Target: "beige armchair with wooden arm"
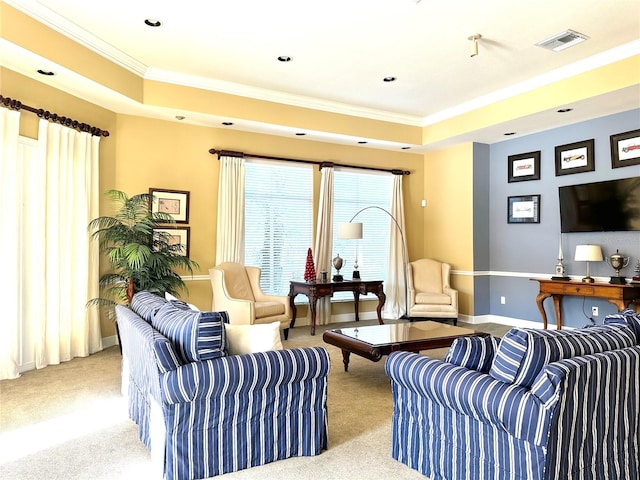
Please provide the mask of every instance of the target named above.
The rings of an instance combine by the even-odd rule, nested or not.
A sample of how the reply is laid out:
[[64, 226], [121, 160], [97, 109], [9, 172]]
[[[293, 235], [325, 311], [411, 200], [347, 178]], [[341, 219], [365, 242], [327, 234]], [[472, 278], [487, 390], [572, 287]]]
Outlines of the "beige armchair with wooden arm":
[[226, 262], [213, 267], [209, 270], [213, 293], [212, 310], [217, 311], [228, 311], [230, 324], [266, 324], [280, 321], [280, 330], [284, 330], [284, 338], [288, 339], [288, 331], [292, 315], [288, 296], [266, 295], [260, 287], [260, 277], [261, 271], [259, 267], [244, 266], [238, 263]]

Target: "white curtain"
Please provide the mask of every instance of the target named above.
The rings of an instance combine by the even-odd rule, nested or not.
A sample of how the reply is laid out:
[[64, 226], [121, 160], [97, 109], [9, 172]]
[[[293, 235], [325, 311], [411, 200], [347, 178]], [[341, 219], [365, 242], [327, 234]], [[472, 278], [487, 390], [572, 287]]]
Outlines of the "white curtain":
[[402, 189], [402, 175], [394, 175], [390, 213], [396, 219], [398, 226], [391, 219], [390, 224], [390, 242], [388, 272], [386, 292], [387, 297], [383, 310], [383, 314], [385, 318], [401, 318], [407, 311], [406, 269], [408, 258], [405, 258], [407, 250], [406, 241], [399, 228], [405, 233], [404, 209]]
[[218, 200], [216, 252], [216, 265], [225, 262], [232, 262], [244, 264], [244, 240], [245, 170], [245, 163], [244, 158], [228, 156], [220, 156], [220, 166]]
[[[11, 262], [12, 272], [4, 272], [16, 281], [11, 286], [11, 310], [17, 314], [4, 316], [11, 332], [18, 331], [18, 338], [9, 339], [13, 345], [18, 344], [33, 356], [36, 369], [102, 350], [99, 316], [97, 309], [85, 307], [88, 300], [98, 296], [99, 264], [97, 245], [90, 241], [87, 224], [98, 215], [98, 197], [99, 137], [40, 119], [38, 134], [37, 150], [33, 155], [3, 154], [2, 169], [3, 207], [1, 245], [5, 252], [15, 252], [16, 260]], [[3, 378], [14, 378], [19, 375], [16, 367], [3, 349], [0, 368]], [[15, 236], [13, 244], [6, 237]], [[5, 210], [11, 210], [10, 214], [5, 217]]]
[[20, 188], [17, 184], [18, 172], [18, 146], [20, 115], [20, 111], [13, 111], [6, 108], [0, 108], [0, 190], [2, 194], [2, 202], [0, 202], [0, 249], [3, 253], [2, 274], [5, 279], [3, 283], [3, 309], [2, 333], [0, 337], [0, 380], [19, 377], [20, 351], [20, 324], [18, 320], [20, 316], [20, 283], [16, 280], [20, 278], [20, 239], [14, 230], [19, 223]]
[[[317, 273], [326, 271], [329, 279], [332, 275], [333, 209], [333, 186], [334, 168], [323, 166], [321, 173], [321, 182], [319, 203], [317, 220], [314, 256], [314, 261]], [[316, 325], [324, 325], [330, 323], [331, 319], [331, 297], [327, 296], [319, 299], [317, 304], [316, 321]]]

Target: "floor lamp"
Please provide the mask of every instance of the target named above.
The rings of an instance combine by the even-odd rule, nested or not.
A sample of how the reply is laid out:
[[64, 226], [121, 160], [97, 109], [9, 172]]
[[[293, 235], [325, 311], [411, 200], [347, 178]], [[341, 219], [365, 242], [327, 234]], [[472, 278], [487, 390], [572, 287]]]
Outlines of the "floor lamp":
[[[338, 239], [350, 239], [357, 240], [363, 238], [363, 223], [352, 222], [358, 215], [367, 210], [372, 209], [377, 209], [387, 214], [392, 220], [400, 233], [402, 245], [402, 262], [405, 284], [405, 316], [408, 316], [408, 307], [409, 309], [408, 294], [407, 263], [406, 246], [403, 231], [395, 217], [388, 211], [382, 207], [374, 206], [369, 206], [361, 209], [352, 216], [348, 223], [338, 223]], [[357, 269], [357, 246], [356, 248], [356, 261], [354, 264], [354, 279], [360, 279]]]

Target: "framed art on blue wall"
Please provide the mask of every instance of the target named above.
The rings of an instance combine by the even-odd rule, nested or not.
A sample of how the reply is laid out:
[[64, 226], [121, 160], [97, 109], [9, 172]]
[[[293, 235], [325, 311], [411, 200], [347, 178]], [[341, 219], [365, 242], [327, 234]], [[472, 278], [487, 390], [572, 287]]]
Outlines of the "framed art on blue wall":
[[633, 165], [640, 165], [640, 129], [613, 135], [610, 136], [611, 150], [611, 156], [612, 168], [616, 168]]
[[593, 171], [595, 170], [594, 151], [594, 139], [587, 140], [559, 146], [555, 146], [555, 158], [556, 176], [578, 173]]
[[540, 203], [541, 195], [537, 194], [538, 195], [514, 196], [508, 196], [508, 223], [540, 223]]
[[534, 180], [540, 180], [540, 163], [541, 151], [535, 151], [526, 153], [508, 156], [508, 183], [523, 181]]

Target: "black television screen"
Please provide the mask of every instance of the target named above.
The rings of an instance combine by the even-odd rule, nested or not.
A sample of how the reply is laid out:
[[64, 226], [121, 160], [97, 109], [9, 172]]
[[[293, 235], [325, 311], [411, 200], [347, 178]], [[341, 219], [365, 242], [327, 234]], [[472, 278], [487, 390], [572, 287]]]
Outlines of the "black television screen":
[[561, 228], [561, 232], [629, 231], [640, 231], [640, 177], [631, 177], [631, 178], [559, 187], [559, 197]]

